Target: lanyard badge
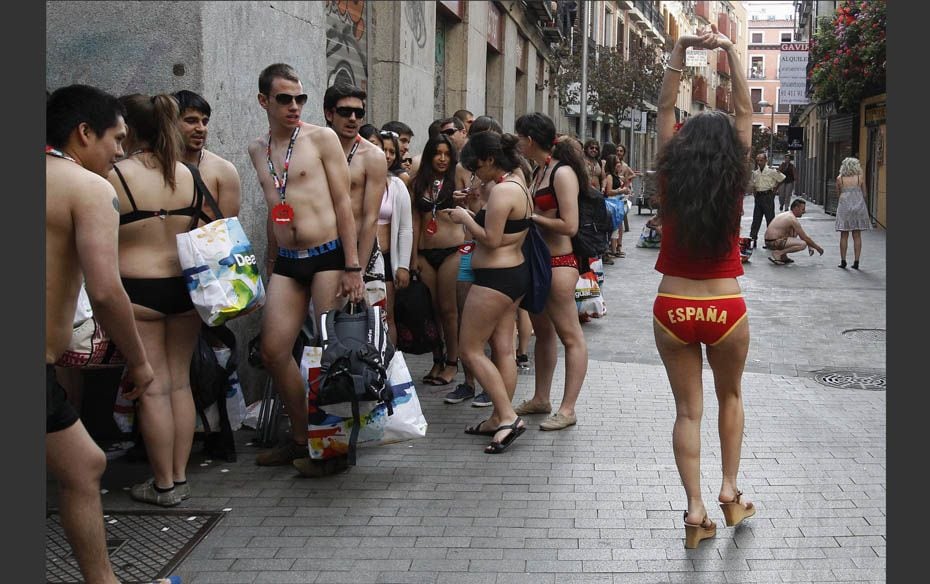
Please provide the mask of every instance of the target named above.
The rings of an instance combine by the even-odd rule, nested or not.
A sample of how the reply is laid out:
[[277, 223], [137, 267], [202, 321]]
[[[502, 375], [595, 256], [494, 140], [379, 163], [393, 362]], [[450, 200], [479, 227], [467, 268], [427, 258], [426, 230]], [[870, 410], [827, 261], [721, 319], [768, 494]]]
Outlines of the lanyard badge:
[[443, 185], [443, 181], [439, 180], [435, 180], [433, 183], [433, 195], [432, 216], [425, 229], [426, 234], [431, 236], [436, 234], [438, 231], [438, 224], [436, 216], [439, 194]]
[[283, 166], [282, 176], [279, 178], [275, 171], [271, 154], [271, 132], [269, 132], [267, 155], [267, 162], [270, 174], [280, 198], [280, 202], [271, 209], [271, 216], [273, 221], [277, 224], [289, 224], [293, 220], [294, 214], [293, 207], [286, 203], [286, 186], [287, 182], [289, 165], [294, 145], [300, 130], [299, 124], [294, 130], [290, 139]]

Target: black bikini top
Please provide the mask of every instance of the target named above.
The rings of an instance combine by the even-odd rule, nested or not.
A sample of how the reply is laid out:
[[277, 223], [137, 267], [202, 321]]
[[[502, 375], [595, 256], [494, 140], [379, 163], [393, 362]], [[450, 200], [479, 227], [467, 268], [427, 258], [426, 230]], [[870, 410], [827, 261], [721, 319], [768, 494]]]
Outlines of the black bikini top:
[[155, 211], [138, 209], [128, 185], [118, 167], [114, 164], [114, 169], [123, 187], [132, 207], [132, 211], [120, 215], [120, 226], [145, 219], [157, 217], [163, 219], [169, 216], [187, 216], [192, 217], [192, 225], [196, 224], [197, 219], [204, 219], [205, 223], [212, 220], [205, 215], [201, 208], [203, 200], [202, 195], [197, 188], [196, 181], [191, 205], [183, 208], [170, 210], [162, 209]]
[[435, 200], [430, 197], [431, 189], [424, 194], [416, 197], [414, 204], [418, 211], [422, 213], [427, 213], [437, 210], [449, 209], [455, 206], [453, 201], [451, 184], [447, 189], [445, 183], [437, 196]]
[[[509, 234], [519, 233], [525, 230], [527, 230], [532, 222], [530, 217], [519, 219], [509, 219], [505, 222], [504, 233]], [[486, 209], [482, 209], [475, 215], [474, 219], [477, 224], [483, 228], [485, 225]]]
[[[519, 219], [510, 219], [506, 220], [503, 233], [507, 234], [515, 234], [527, 230], [533, 222], [529, 216]], [[486, 209], [483, 208], [475, 215], [474, 220], [480, 227], [485, 228]], [[506, 182], [511, 182], [519, 186], [527, 193], [526, 188], [518, 182], [514, 181], [503, 181]]]

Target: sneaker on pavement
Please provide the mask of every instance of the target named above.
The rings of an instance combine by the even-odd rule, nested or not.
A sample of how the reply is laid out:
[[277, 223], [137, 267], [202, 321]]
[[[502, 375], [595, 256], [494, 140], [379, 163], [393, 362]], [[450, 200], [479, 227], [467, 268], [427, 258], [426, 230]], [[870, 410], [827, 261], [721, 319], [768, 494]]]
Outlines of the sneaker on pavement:
[[182, 500], [177, 490], [173, 488], [165, 492], [156, 491], [154, 483], [154, 477], [145, 482], [132, 486], [130, 490], [130, 494], [131, 498], [137, 501], [144, 502], [166, 507], [171, 507], [180, 504]]
[[471, 398], [475, 397], [475, 389], [471, 386], [465, 383], [462, 383], [457, 385], [454, 390], [446, 394], [444, 399], [444, 403], [451, 404], [456, 404]]
[[471, 403], [472, 407], [486, 407], [494, 405], [486, 392], [483, 391], [473, 399]]
[[549, 414], [551, 411], [551, 404], [540, 405], [535, 403], [530, 400], [523, 400], [515, 409], [515, 413], [519, 416], [533, 414]]
[[255, 461], [258, 466], [281, 466], [291, 464], [294, 460], [308, 457], [309, 453], [307, 445], [297, 443], [290, 438], [285, 445], [260, 452], [256, 457]]
[[182, 501], [190, 498], [191, 494], [191, 489], [189, 483], [185, 482], [186, 483], [179, 484], [175, 483], [175, 490], [180, 497]]
[[529, 368], [529, 359], [527, 354], [516, 355], [516, 363], [519, 369], [528, 370]]
[[566, 416], [558, 412], [550, 416], [540, 423], [539, 428], [545, 431], [560, 430], [576, 424], [576, 416], [574, 415]]

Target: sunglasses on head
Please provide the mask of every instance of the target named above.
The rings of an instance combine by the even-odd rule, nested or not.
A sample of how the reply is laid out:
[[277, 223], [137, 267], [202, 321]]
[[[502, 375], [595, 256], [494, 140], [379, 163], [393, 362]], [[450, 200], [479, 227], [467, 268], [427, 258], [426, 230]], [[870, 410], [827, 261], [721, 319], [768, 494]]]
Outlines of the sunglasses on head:
[[299, 105], [304, 105], [308, 100], [308, 95], [306, 94], [293, 95], [285, 93], [280, 93], [273, 96], [276, 102], [281, 105], [290, 105], [294, 100]]
[[455, 134], [455, 133], [459, 131], [459, 129], [454, 128], [450, 128], [448, 129], [443, 130], [439, 133], [446, 135], [447, 136], [451, 136]]
[[335, 113], [340, 116], [345, 118], [349, 118], [354, 112], [356, 119], [363, 119], [365, 116], [365, 108], [359, 108], [347, 107], [343, 106], [334, 108]]
[[395, 132], [391, 131], [387, 131], [381, 130], [383, 131], [379, 131], [379, 136], [382, 138], [389, 138], [398, 139], [399, 135]]

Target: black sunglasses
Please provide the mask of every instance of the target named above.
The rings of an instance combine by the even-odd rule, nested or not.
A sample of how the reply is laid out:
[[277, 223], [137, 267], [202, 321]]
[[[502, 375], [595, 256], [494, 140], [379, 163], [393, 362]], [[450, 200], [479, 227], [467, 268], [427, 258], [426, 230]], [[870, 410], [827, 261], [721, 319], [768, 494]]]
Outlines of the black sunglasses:
[[293, 95], [284, 93], [279, 93], [274, 96], [275, 101], [281, 105], [290, 105], [294, 100], [299, 105], [304, 105], [308, 100], [308, 95], [306, 94]]
[[341, 107], [334, 108], [335, 113], [342, 117], [349, 118], [354, 112], [356, 119], [363, 119], [365, 116], [365, 108]]
[[439, 133], [446, 135], [447, 136], [452, 136], [452, 135], [461, 130], [454, 128], [450, 128], [448, 129], [443, 130]]

